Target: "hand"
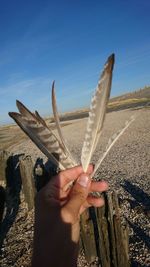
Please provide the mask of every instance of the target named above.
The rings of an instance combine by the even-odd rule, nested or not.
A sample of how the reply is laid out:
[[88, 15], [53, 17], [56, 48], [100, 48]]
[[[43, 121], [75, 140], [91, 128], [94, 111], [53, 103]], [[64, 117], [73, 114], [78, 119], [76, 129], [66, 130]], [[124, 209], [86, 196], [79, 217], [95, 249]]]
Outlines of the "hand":
[[[46, 266], [44, 267], [51, 266], [76, 266], [78, 242], [79, 240], [79, 230], [80, 232], [79, 222], [80, 216], [86, 208], [92, 206], [99, 207], [104, 204], [103, 198], [96, 198], [88, 195], [89, 193], [97, 191], [102, 192], [108, 189], [108, 185], [105, 181], [97, 182], [91, 181], [89, 177], [93, 170], [93, 166], [90, 165], [86, 174], [84, 173], [82, 167], [78, 166], [61, 172], [50, 180], [50, 182], [37, 194], [35, 206], [35, 232], [34, 243], [33, 266], [39, 267]], [[71, 182], [75, 182], [73, 186], [67, 189], [67, 185]]]

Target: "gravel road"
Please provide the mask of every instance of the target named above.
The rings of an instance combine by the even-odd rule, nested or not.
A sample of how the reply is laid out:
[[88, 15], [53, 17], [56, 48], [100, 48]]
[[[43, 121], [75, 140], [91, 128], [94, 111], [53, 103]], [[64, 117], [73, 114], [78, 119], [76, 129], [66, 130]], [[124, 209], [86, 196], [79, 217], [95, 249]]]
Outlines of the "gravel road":
[[[128, 129], [121, 137], [114, 146], [101, 165], [94, 179], [104, 179], [108, 181], [110, 185], [110, 190], [114, 190], [118, 192], [121, 203], [121, 211], [128, 222], [130, 229], [130, 258], [133, 266], [137, 266], [146, 267], [150, 266], [150, 109], [146, 109], [128, 110], [113, 112], [107, 114], [104, 127], [103, 132], [96, 150], [93, 157], [92, 162], [95, 163], [103, 152], [107, 144], [109, 138], [116, 132], [124, 126], [125, 121], [129, 119], [133, 114], [136, 118], [135, 121], [130, 125]], [[31, 250], [31, 244], [33, 228], [32, 223], [32, 212], [28, 215], [24, 201], [20, 206], [16, 221], [13, 225], [8, 234], [3, 248], [2, 267], [17, 266], [28, 266], [29, 261], [25, 255], [29, 255]], [[86, 124], [87, 119], [82, 119], [64, 127], [63, 128], [63, 132], [72, 153], [80, 164], [81, 149], [83, 142]], [[46, 159], [30, 140], [23, 142], [20, 146], [13, 147], [12, 152], [17, 154], [20, 153], [31, 154], [34, 160], [38, 157]], [[10, 244], [15, 242], [20, 242], [18, 248], [17, 255], [14, 255]], [[23, 239], [24, 231], [28, 238], [28, 242], [25, 245]], [[81, 260], [78, 266], [85, 266]]]

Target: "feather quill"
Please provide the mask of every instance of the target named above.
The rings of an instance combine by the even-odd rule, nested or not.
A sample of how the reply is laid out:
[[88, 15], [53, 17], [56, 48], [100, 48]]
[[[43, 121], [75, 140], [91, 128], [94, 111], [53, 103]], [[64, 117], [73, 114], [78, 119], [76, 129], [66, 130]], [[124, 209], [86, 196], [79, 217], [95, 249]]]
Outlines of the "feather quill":
[[95, 174], [98, 169], [105, 158], [109, 152], [110, 150], [121, 136], [127, 129], [130, 125], [135, 119], [135, 117], [131, 117], [131, 119], [125, 123], [125, 126], [120, 130], [111, 137], [113, 138], [110, 138], [106, 147], [105, 151], [102, 156], [97, 162], [94, 169], [93, 173], [91, 174], [91, 178], [94, 177]]
[[82, 149], [81, 156], [81, 161], [84, 172], [86, 172], [92, 156], [95, 149], [98, 141], [101, 134], [107, 106], [108, 100], [110, 95], [112, 76], [113, 67], [114, 63], [114, 54], [112, 54], [108, 59], [105, 65], [96, 90], [91, 102], [90, 110], [89, 115], [85, 137]]
[[60, 142], [51, 130], [43, 125], [36, 117], [35, 114], [31, 113], [20, 101], [19, 103], [19, 110], [21, 114], [13, 112], [9, 112], [9, 114], [16, 122], [20, 127], [31, 139], [46, 156], [56, 165], [62, 170], [69, 168], [74, 166], [73, 162], [67, 156], [64, 152]]
[[62, 132], [59, 118], [57, 106], [56, 101], [55, 90], [54, 85], [55, 87], [55, 82], [53, 82], [52, 87], [52, 106], [54, 118], [56, 126], [56, 128], [58, 132], [61, 142], [62, 145], [65, 152], [68, 156], [69, 157], [71, 158], [74, 163], [74, 165], [77, 165], [70, 152], [66, 144], [65, 139]]

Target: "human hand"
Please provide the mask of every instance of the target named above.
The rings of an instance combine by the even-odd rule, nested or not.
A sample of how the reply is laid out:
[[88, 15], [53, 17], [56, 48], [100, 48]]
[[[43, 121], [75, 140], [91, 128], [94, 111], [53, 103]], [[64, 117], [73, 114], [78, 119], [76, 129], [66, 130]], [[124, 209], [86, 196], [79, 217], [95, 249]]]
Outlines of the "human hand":
[[[59, 266], [55, 261], [58, 258], [55, 254], [58, 249], [63, 252], [61, 257], [59, 252], [59, 260], [61, 259], [60, 267], [62, 265], [62, 261], [67, 258], [65, 256], [65, 252], [66, 251], [71, 252], [66, 254], [70, 256], [70, 262], [68, 258], [68, 264], [64, 261], [64, 266], [73, 266], [75, 265], [70, 265], [73, 258], [74, 262], [77, 257], [77, 246], [73, 245], [78, 243], [80, 230], [79, 223], [80, 216], [86, 208], [92, 206], [99, 207], [104, 204], [104, 200], [101, 198], [96, 198], [88, 194], [92, 192], [102, 192], [108, 190], [108, 184], [103, 181], [98, 182], [92, 181], [89, 177], [93, 171], [93, 167], [94, 166], [90, 165], [86, 174], [84, 173], [81, 166], [74, 167], [65, 171], [61, 171], [58, 175], [54, 176], [44, 188], [37, 194], [35, 206], [35, 238], [34, 245], [37, 256], [41, 255], [43, 250], [43, 255], [40, 259], [46, 260], [45, 255], [48, 255], [47, 264], [44, 261], [44, 266], [51, 266], [50, 263], [53, 263], [53, 266]], [[66, 190], [67, 186], [70, 182], [74, 182], [73, 186], [67, 189]], [[52, 256], [50, 258], [50, 251], [52, 252]], [[49, 242], [49, 240], [53, 240], [53, 243]], [[39, 259], [36, 261], [39, 264], [40, 260]], [[48, 247], [47, 254], [45, 252]], [[63, 248], [66, 247], [64, 252]], [[32, 257], [36, 259], [36, 256]], [[37, 241], [38, 243], [38, 249], [37, 246]], [[43, 265], [36, 265], [37, 266], [41, 266]]]
[[[93, 181], [90, 179], [90, 175], [93, 171], [93, 165], [90, 165], [85, 175], [81, 166], [74, 167], [61, 172], [57, 175], [53, 177], [49, 182], [38, 194], [36, 198], [36, 202], [38, 202], [38, 206], [43, 204], [42, 210], [46, 208], [52, 211], [53, 208], [61, 210], [61, 217], [64, 222], [73, 224], [77, 222], [85, 209], [91, 206], [99, 207], [103, 206], [104, 202], [103, 198], [96, 198], [89, 194], [93, 192], [102, 192], [108, 190], [108, 184], [104, 181]], [[71, 182], [75, 182], [73, 186], [67, 189], [67, 185]]]

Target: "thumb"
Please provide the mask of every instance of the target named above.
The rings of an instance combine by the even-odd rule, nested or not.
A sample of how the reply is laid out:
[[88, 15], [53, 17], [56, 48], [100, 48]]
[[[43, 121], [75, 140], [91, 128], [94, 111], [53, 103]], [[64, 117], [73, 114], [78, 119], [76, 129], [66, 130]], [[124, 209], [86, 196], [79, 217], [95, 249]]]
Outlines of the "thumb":
[[82, 205], [85, 201], [87, 197], [89, 192], [89, 188], [91, 183], [89, 176], [86, 174], [81, 174], [78, 178], [74, 185], [73, 185], [72, 189], [70, 193], [70, 198], [68, 202], [67, 202], [65, 206], [65, 210], [69, 216], [71, 220], [72, 223], [76, 222], [79, 218], [79, 212]]

